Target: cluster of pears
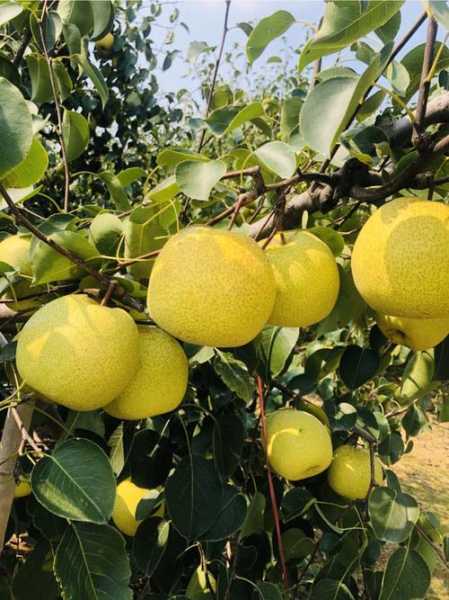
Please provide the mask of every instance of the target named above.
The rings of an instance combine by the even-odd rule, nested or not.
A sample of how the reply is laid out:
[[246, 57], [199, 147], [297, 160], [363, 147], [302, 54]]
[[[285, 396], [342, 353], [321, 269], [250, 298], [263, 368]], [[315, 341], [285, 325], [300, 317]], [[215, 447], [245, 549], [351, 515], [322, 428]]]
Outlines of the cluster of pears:
[[[371, 478], [371, 461], [369, 449], [347, 445], [342, 445], [333, 453], [332, 439], [327, 424], [309, 412], [290, 408], [284, 408], [275, 411], [267, 416], [267, 455], [271, 468], [281, 476], [294, 482], [312, 477], [327, 470], [327, 480], [331, 489], [341, 496], [351, 500], [361, 500], [366, 498], [370, 488]], [[383, 481], [383, 472], [380, 460], [376, 457], [374, 463], [375, 484], [381, 485]]]
[[[46, 398], [71, 409], [84, 411], [102, 408], [112, 416], [123, 419], [142, 419], [174, 410], [181, 402], [187, 386], [188, 361], [179, 341], [206, 346], [231, 347], [242, 346], [255, 338], [266, 324], [297, 327], [306, 327], [326, 317], [335, 305], [339, 290], [339, 275], [335, 258], [325, 243], [309, 232], [299, 231], [286, 238], [277, 236], [267, 250], [243, 234], [192, 225], [174, 236], [164, 246], [153, 267], [148, 292], [149, 313], [156, 326], [137, 326], [129, 314], [121, 309], [102, 306], [84, 294], [72, 294], [50, 301], [35, 312], [19, 333], [16, 357], [17, 368], [25, 384]], [[9, 264], [25, 278], [30, 277], [30, 239], [17, 235], [0, 242], [0, 261]]]
[[378, 325], [385, 336], [398, 344], [405, 345], [415, 350], [429, 349], [441, 342], [449, 333], [449, 206], [445, 204], [416, 198], [399, 198], [389, 202], [374, 212], [362, 228], [355, 243], [352, 256], [352, 270], [355, 284], [361, 295], [370, 307], [375, 310]]

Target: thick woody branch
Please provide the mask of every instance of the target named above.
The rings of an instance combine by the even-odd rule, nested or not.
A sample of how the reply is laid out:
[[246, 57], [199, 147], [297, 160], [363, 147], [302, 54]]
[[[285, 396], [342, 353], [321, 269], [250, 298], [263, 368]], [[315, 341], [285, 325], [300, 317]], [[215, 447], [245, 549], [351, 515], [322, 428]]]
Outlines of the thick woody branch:
[[[27, 432], [30, 425], [33, 411], [33, 404], [23, 402], [15, 409], [16, 413], [13, 413], [13, 409], [9, 409], [4, 426], [0, 446], [0, 554], [4, 546], [7, 526], [14, 496], [15, 486], [14, 472], [18, 453], [22, 440], [22, 428]], [[18, 415], [20, 428], [16, 421]]]

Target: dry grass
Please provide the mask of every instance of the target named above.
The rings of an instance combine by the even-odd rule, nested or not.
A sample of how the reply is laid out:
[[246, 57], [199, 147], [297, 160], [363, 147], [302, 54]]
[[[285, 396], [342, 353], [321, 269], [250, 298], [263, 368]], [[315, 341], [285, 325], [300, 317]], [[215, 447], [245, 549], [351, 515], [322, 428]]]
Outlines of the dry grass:
[[[413, 495], [420, 503], [423, 510], [430, 510], [438, 515], [445, 530], [445, 534], [449, 534], [449, 423], [442, 424], [435, 423], [430, 431], [421, 434], [415, 440], [415, 445], [411, 453], [403, 457], [399, 464], [393, 468], [400, 479], [403, 489]], [[427, 596], [427, 600], [449, 600], [449, 571], [440, 564], [434, 572], [432, 587]]]

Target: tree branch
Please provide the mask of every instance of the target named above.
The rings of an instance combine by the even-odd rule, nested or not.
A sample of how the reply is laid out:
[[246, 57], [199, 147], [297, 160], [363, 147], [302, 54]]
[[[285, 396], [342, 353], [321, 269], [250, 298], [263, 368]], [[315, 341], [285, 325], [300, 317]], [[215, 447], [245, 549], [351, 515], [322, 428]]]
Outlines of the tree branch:
[[[222, 38], [219, 51], [215, 65], [212, 80], [209, 91], [208, 96], [206, 114], [206, 119], [209, 114], [210, 108], [211, 106], [219, 69], [223, 54], [224, 50], [225, 43], [228, 31], [229, 31], [228, 24], [231, 0], [225, 0], [226, 4]], [[198, 153], [202, 150], [204, 142], [206, 132], [206, 128], [203, 128], [200, 138], [198, 146]]]
[[[15, 420], [12, 409], [9, 409], [3, 429], [0, 447], [0, 554], [3, 549], [5, 542], [6, 531], [14, 497], [15, 485], [14, 472], [18, 453], [22, 440], [22, 433]], [[22, 425], [27, 431], [30, 425], [33, 411], [33, 404], [23, 402], [18, 406], [16, 410]]]
[[425, 150], [427, 145], [425, 142], [424, 132], [425, 130], [424, 121], [430, 87], [430, 83], [429, 75], [433, 60], [435, 43], [438, 26], [435, 19], [432, 16], [428, 21], [427, 36], [421, 74], [420, 84], [412, 138], [413, 145], [420, 151]]

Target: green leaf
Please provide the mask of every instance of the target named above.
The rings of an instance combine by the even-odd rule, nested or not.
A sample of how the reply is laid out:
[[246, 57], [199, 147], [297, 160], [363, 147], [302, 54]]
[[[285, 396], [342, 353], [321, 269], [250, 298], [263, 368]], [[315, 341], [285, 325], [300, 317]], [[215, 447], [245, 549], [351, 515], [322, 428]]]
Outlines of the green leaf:
[[404, 416], [402, 420], [402, 424], [408, 436], [417, 436], [420, 432], [428, 423], [425, 412], [415, 404], [412, 404]]
[[239, 494], [237, 489], [230, 485], [226, 485], [223, 490], [223, 494], [221, 506], [217, 513], [214, 524], [204, 533], [200, 536], [201, 540], [208, 541], [216, 541], [223, 540], [230, 537], [242, 527], [246, 516], [247, 506], [245, 498], [242, 494]]
[[401, 24], [401, 12], [397, 11], [381, 28], [376, 29], [375, 33], [385, 44], [393, 40], [399, 32]]
[[214, 458], [217, 469], [225, 478], [232, 475], [240, 463], [245, 436], [246, 431], [241, 419], [236, 414], [223, 414], [218, 416], [214, 422], [213, 437], [213, 450]]
[[65, 110], [63, 118], [63, 137], [66, 150], [67, 158], [69, 162], [76, 159], [83, 153], [87, 146], [89, 141], [89, 126], [87, 121], [83, 115], [74, 111]]
[[190, 455], [182, 460], [167, 481], [165, 492], [168, 511], [175, 527], [182, 536], [189, 540], [196, 540], [216, 523], [217, 514], [221, 511], [223, 496], [223, 489], [212, 461], [208, 461], [198, 455]]
[[149, 577], [153, 574], [163, 556], [167, 546], [170, 529], [170, 523], [157, 517], [151, 517], [140, 524], [133, 541], [133, 554], [140, 569]]
[[247, 512], [246, 517], [241, 529], [241, 539], [264, 530], [265, 525], [264, 520], [266, 501], [265, 496], [260, 492], [256, 492], [254, 496], [251, 499]]
[[0, 177], [5, 175], [25, 159], [30, 150], [33, 139], [32, 118], [27, 104], [19, 90], [3, 77], [0, 77], [0, 137], [1, 141], [0, 150]]
[[256, 586], [259, 597], [260, 600], [283, 600], [283, 595], [280, 586], [273, 583], [264, 582], [260, 581], [261, 582], [257, 582]]
[[90, 36], [92, 40], [98, 40], [105, 36], [111, 29], [114, 15], [113, 7], [110, 0], [91, 0], [90, 2], [93, 20], [93, 29]]
[[233, 106], [229, 106], [215, 110], [206, 121], [213, 132], [218, 135], [222, 135], [226, 134], [248, 122], [264, 114], [264, 110], [260, 102], [253, 102], [244, 107]]
[[356, 345], [349, 345], [344, 352], [341, 358], [339, 370], [340, 376], [347, 387], [351, 389], [356, 389], [365, 383], [375, 375], [380, 365], [380, 360], [378, 354], [373, 350], [369, 348], [362, 348]]
[[280, 125], [280, 129], [282, 137], [282, 140], [288, 142], [290, 135], [299, 129], [299, 116], [303, 101], [297, 96], [292, 96], [285, 99], [282, 104]]
[[302, 560], [312, 552], [315, 546], [315, 542], [311, 538], [307, 537], [301, 529], [297, 528], [292, 528], [285, 531], [282, 535], [282, 541], [285, 553], [285, 557], [287, 561], [295, 559], [298, 560]]
[[157, 157], [157, 162], [159, 166], [163, 166], [172, 168], [176, 167], [180, 163], [186, 161], [208, 161], [209, 159], [207, 156], [184, 149], [168, 148], [160, 152]]
[[117, 174], [118, 180], [119, 178], [120, 183], [123, 187], [127, 187], [136, 181], [146, 176], [146, 173], [144, 169], [140, 167], [129, 167], [131, 168], [124, 169]]
[[[50, 76], [49, 68], [45, 57], [40, 54], [34, 53], [26, 55], [26, 59], [31, 81], [31, 86], [32, 90], [31, 99], [38, 104], [54, 101], [54, 96]], [[55, 80], [55, 85], [61, 99], [63, 101], [69, 96], [72, 89], [72, 82], [64, 66], [61, 61], [53, 61], [53, 69]]]
[[364, 101], [356, 116], [357, 121], [362, 122], [377, 111], [381, 105], [387, 93], [381, 90], [371, 95], [368, 99]]
[[[407, 69], [410, 77], [410, 82], [405, 95], [405, 100], [408, 101], [415, 93], [418, 90], [421, 76], [422, 65], [424, 57], [425, 43], [423, 43], [415, 47], [404, 56], [401, 61], [403, 66]], [[439, 56], [435, 66], [434, 74], [438, 73], [449, 66], [449, 48], [440, 42], [435, 42], [434, 49], [434, 56]]]
[[115, 479], [108, 458], [97, 444], [85, 439], [72, 439], [61, 444], [54, 449], [51, 455], [46, 456], [37, 463], [32, 472], [32, 485], [33, 493], [40, 503], [48, 510], [58, 516], [79, 521], [94, 523], [105, 523], [110, 519], [115, 499]]
[[266, 363], [274, 377], [278, 376], [284, 369], [297, 343], [299, 335], [299, 328], [266, 327], [256, 339], [255, 343], [262, 355], [263, 359]]
[[[58, 253], [45, 243], [39, 240], [32, 245], [31, 252], [31, 257], [33, 276], [33, 283], [38, 284], [42, 284], [77, 277], [81, 272], [80, 267], [64, 256]], [[51, 234], [49, 237], [61, 246], [71, 251], [84, 260], [88, 261], [98, 256], [98, 250], [80, 233], [66, 230]]]
[[111, 466], [115, 475], [118, 476], [123, 469], [125, 461], [123, 422], [113, 431], [113, 432], [108, 440], [108, 445], [110, 449], [110, 453], [109, 455]]
[[82, 45], [81, 49], [81, 53], [73, 56], [73, 60], [79, 64], [83, 72], [91, 81], [100, 97], [103, 109], [105, 106], [109, 97], [109, 91], [101, 71], [89, 61], [86, 47]]
[[180, 191], [179, 187], [176, 181], [176, 176], [172, 175], [162, 181], [148, 192], [145, 198], [151, 200], [151, 202], [158, 204], [167, 202], [173, 199]]
[[403, 372], [399, 389], [396, 395], [397, 399], [405, 403], [422, 397], [430, 390], [435, 370], [434, 350], [425, 350], [412, 353]]
[[82, 36], [90, 34], [93, 24], [92, 2], [80, 0], [59, 0], [57, 11], [64, 25], [72, 24], [77, 26]]
[[254, 380], [250, 375], [246, 366], [243, 362], [234, 357], [234, 355], [228, 352], [217, 351], [213, 364], [213, 368], [228, 388], [244, 401], [248, 403], [252, 400], [255, 390]]
[[[357, 88], [358, 80], [352, 77], [336, 77], [322, 82], [315, 86], [305, 101], [300, 116], [300, 126], [306, 144], [326, 157], [334, 145], [334, 141], [344, 126], [347, 110]], [[327, 115], [324, 121], [322, 114]]]
[[78, 523], [73, 523], [67, 529], [57, 548], [54, 564], [54, 570], [58, 581], [63, 591], [64, 600], [78, 600], [82, 598], [88, 600], [132, 600], [133, 594], [128, 586], [131, 574], [124, 538], [112, 527], [108, 525], [98, 525]]
[[189, 197], [198, 200], [207, 201], [214, 186], [216, 185], [226, 172], [226, 164], [222, 161], [216, 160], [205, 162], [192, 160], [188, 160], [178, 164], [175, 171], [177, 184], [182, 192]]
[[335, 52], [351, 44], [374, 30], [377, 30], [384, 25], [400, 10], [405, 0], [369, 0], [365, 5], [363, 11], [360, 1], [346, 2], [329, 2], [326, 6], [326, 10], [322, 25], [316, 37], [308, 42], [304, 47], [300, 57], [299, 66], [301, 72], [307, 65], [321, 57]]
[[[366, 92], [383, 71], [389, 59], [393, 47], [390, 43], [378, 54], [358, 80], [346, 77], [326, 80], [315, 87], [305, 101], [300, 118], [302, 133], [307, 144], [312, 148], [327, 156], [339, 140], [341, 134], [347, 127]], [[320, 114], [327, 114], [326, 125], [324, 128]]]
[[392, 84], [393, 90], [401, 96], [405, 95], [410, 84], [410, 77], [408, 71], [401, 62], [393, 61], [388, 67], [386, 71], [385, 76], [389, 79]]
[[19, 4], [13, 1], [6, 0], [0, 4], [0, 26], [2, 26], [17, 16], [23, 11], [23, 7]]
[[106, 171], [98, 174], [101, 180], [105, 183], [107, 187], [112, 200], [116, 207], [118, 209], [123, 211], [129, 209], [131, 205], [130, 204], [127, 192], [124, 189], [118, 176], [111, 172]]
[[337, 231], [329, 227], [320, 226], [316, 226], [309, 229], [308, 231], [323, 241], [330, 249], [335, 256], [340, 256], [344, 248], [345, 244], [343, 236]]
[[248, 38], [246, 46], [246, 52], [249, 63], [251, 64], [263, 53], [265, 49], [272, 41], [285, 33], [296, 20], [291, 13], [282, 10], [274, 13], [271, 16], [261, 19], [251, 32]]
[[286, 178], [290, 177], [295, 173], [296, 167], [296, 158], [295, 153], [292, 147], [280, 141], [273, 141], [265, 144], [257, 149], [254, 153], [254, 155], [261, 164], [263, 166], [277, 175], [282, 178]]
[[1, 182], [8, 188], [25, 188], [31, 186], [41, 180], [45, 175], [49, 161], [47, 152], [37, 137], [34, 136], [31, 147], [25, 159], [4, 178]]
[[11, 82], [14, 86], [20, 87], [20, 76], [17, 68], [7, 57], [0, 54], [0, 77], [3, 77]]
[[63, 24], [61, 19], [57, 12], [53, 11], [49, 11], [45, 20], [41, 23], [38, 22], [37, 18], [30, 18], [30, 28], [32, 32], [33, 40], [42, 53], [43, 49], [40, 28], [41, 26], [44, 38], [45, 47], [49, 53], [52, 50], [61, 36], [63, 28]]
[[326, 578], [319, 580], [313, 587], [309, 600], [356, 600], [344, 582]]
[[114, 256], [120, 239], [123, 234], [123, 225], [120, 219], [115, 215], [106, 212], [104, 213], [99, 213], [92, 221], [90, 227], [90, 234], [93, 242], [100, 253], [109, 256]]
[[415, 600], [424, 599], [430, 585], [431, 577], [429, 569], [425, 561], [417, 552], [404, 547], [405, 548], [399, 548], [390, 556], [384, 573], [379, 600]]
[[[21, 562], [14, 578], [13, 584], [14, 598], [23, 599], [29, 597], [29, 590], [33, 588], [33, 600], [57, 600], [60, 596], [56, 580], [52, 571], [49, 567], [53, 561], [53, 554], [51, 546], [45, 539], [38, 540], [32, 551], [27, 557], [25, 562]], [[7, 600], [7, 597], [2, 596], [0, 591], [1, 597]]]
[[409, 537], [419, 516], [419, 508], [414, 498], [410, 496], [386, 487], [375, 487], [371, 493], [368, 502], [368, 509], [372, 526], [377, 538], [380, 540], [392, 543], [402, 543]]

